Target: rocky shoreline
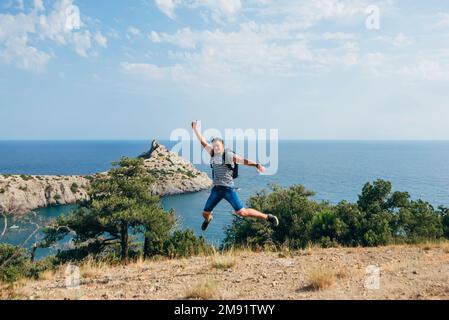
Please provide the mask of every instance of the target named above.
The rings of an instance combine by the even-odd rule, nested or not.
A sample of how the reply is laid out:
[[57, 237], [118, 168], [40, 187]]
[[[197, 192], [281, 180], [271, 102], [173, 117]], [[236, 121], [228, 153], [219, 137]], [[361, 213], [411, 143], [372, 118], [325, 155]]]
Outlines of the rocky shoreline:
[[[60, 176], [38, 175], [10, 175], [0, 174], [0, 214], [22, 215], [36, 209], [50, 206], [72, 204], [87, 199], [88, 195], [87, 191], [92, 180], [97, 175], [81, 176]], [[152, 187], [151, 193], [161, 196], [195, 192], [210, 188], [213, 183], [207, 174], [196, 169], [194, 165], [170, 151], [164, 146], [153, 140], [150, 150], [140, 156], [145, 162], [145, 166], [150, 174], [155, 177], [156, 181]]]

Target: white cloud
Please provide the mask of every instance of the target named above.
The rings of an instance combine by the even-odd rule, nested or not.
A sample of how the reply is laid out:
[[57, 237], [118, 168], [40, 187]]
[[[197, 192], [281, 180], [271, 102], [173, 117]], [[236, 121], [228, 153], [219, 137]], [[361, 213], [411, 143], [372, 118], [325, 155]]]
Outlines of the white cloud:
[[88, 57], [88, 52], [91, 48], [92, 47], [91, 36], [92, 38], [90, 31], [86, 31], [83, 33], [78, 32], [73, 35], [73, 41], [75, 46], [75, 50], [79, 56], [86, 58]]
[[250, 10], [260, 17], [264, 18], [271, 17], [280, 17], [290, 23], [295, 22], [295, 26], [306, 28], [314, 25], [318, 22], [325, 20], [344, 20], [356, 18], [365, 18], [365, 11], [368, 5], [373, 4], [369, 1], [365, 0], [353, 0], [349, 1], [333, 0], [296, 1], [281, 0], [275, 1], [253, 1], [257, 5]]
[[129, 39], [140, 36], [142, 34], [141, 30], [133, 26], [129, 26], [127, 29], [127, 32], [126, 37]]
[[100, 32], [97, 32], [94, 38], [96, 43], [100, 46], [106, 48], [107, 46], [108, 41], [106, 37]]
[[400, 33], [395, 37], [393, 39], [393, 45], [397, 47], [402, 47], [407, 46], [413, 43], [413, 40], [409, 37], [402, 33]]
[[53, 7], [47, 11], [42, 0], [34, 0], [30, 6], [31, 10], [27, 10], [27, 14], [21, 12], [16, 14], [0, 14], [0, 55], [2, 62], [10, 64], [14, 64], [20, 68], [35, 71], [40, 71], [45, 70], [47, 64], [53, 56], [37, 47], [40, 42], [49, 40], [54, 42], [59, 45], [72, 45], [76, 53], [82, 57], [88, 57], [93, 47], [93, 40], [100, 46], [105, 47], [107, 44], [107, 39], [101, 33], [97, 32], [94, 38], [90, 31], [86, 29], [80, 17], [79, 8], [73, 4], [73, 0], [60, 0], [53, 2]]
[[441, 12], [436, 15], [436, 19], [438, 19], [438, 21], [439, 22], [435, 23], [434, 27], [439, 28], [449, 28], [449, 13], [445, 13]]
[[394, 46], [395, 47], [400, 48], [405, 47], [410, 45], [414, 42], [412, 38], [408, 36], [401, 32], [394, 36], [379, 36], [375, 39], [386, 43], [387, 43]]
[[175, 9], [177, 5], [180, 1], [172, 0], [155, 0], [155, 3], [156, 5], [159, 9], [162, 12], [168, 17], [172, 19], [175, 19], [176, 17], [175, 13]]
[[34, 6], [35, 10], [40, 11], [44, 11], [45, 9], [45, 7], [43, 3], [43, 0], [34, 0]]
[[122, 62], [121, 67], [124, 73], [135, 76], [139, 76], [145, 78], [153, 80], [159, 80], [166, 79], [177, 82], [182, 82], [186, 83], [192, 81], [193, 78], [184, 67], [178, 64], [173, 66], [163, 67], [152, 64], [144, 63], [136, 63]]
[[[172, 34], [151, 32], [149, 36], [150, 40], [156, 43], [170, 43], [180, 50], [171, 52], [171, 58], [178, 63], [182, 64], [192, 75], [199, 79], [205, 79], [213, 77], [252, 75], [264, 75], [287, 77], [303, 74], [316, 74], [327, 71], [334, 67], [347, 67], [359, 63], [360, 49], [352, 34], [344, 33], [327, 33], [319, 34], [299, 32], [287, 25], [259, 24], [252, 21], [240, 24], [239, 30], [227, 32], [217, 29], [212, 31], [208, 30], [195, 31], [185, 27]], [[313, 42], [326, 40], [327, 47], [314, 47]]]
[[438, 81], [449, 81], [449, 64], [443, 64], [437, 61], [429, 60], [422, 60], [417, 64], [412, 66], [408, 66], [400, 68], [397, 72], [398, 75], [404, 76], [411, 77], [423, 80]]
[[[424, 62], [412, 64], [419, 59], [415, 52], [401, 50], [390, 50], [392, 46], [396, 48], [404, 48], [414, 43], [413, 33], [407, 34], [399, 32], [389, 36], [370, 33], [365, 29], [366, 8], [374, 2], [367, 0], [318, 0], [312, 1], [260, 0], [236, 1], [233, 5], [219, 1], [192, 0], [172, 2], [171, 13], [182, 7], [189, 9], [205, 9], [223, 16], [236, 16], [236, 20], [227, 20], [226, 25], [207, 30], [195, 30], [187, 26], [171, 33], [151, 31], [148, 37], [154, 44], [170, 44], [167, 55], [172, 61], [171, 66], [160, 66], [153, 62], [134, 66], [144, 73], [157, 75], [157, 79], [166, 78], [173, 79], [172, 68], [181, 67], [185, 73], [195, 80], [194, 84], [215, 85], [219, 86], [225, 84], [245, 84], [260, 76], [268, 77], [287, 77], [318, 76], [324, 73], [354, 69], [372, 76], [387, 77], [407, 77], [411, 79], [444, 80], [445, 63], [440, 59], [436, 59], [434, 63]], [[393, 14], [394, 4], [391, 0], [378, 0], [373, 3], [379, 6], [383, 15]], [[344, 26], [341, 30], [351, 30], [356, 33], [342, 32], [334, 25]], [[140, 74], [129, 70], [128, 74]]]
[[61, 0], [54, 3], [53, 10], [47, 15], [42, 15], [38, 16], [39, 36], [44, 39], [49, 39], [55, 41], [60, 44], [64, 44], [69, 41], [73, 31], [79, 30], [83, 25], [78, 7], [73, 5], [73, 0]]
[[149, 38], [152, 42], [156, 43], [160, 43], [161, 41], [161, 40], [157, 32], [153, 31], [151, 31], [150, 35], [149, 33]]
[[9, 64], [14, 62], [18, 68], [39, 72], [43, 71], [51, 57], [50, 55], [44, 52], [40, 51], [34, 47], [28, 45], [26, 36], [24, 37], [19, 37], [12, 39], [8, 42], [8, 46], [3, 50], [0, 51], [0, 61]]
[[181, 7], [189, 9], [205, 9], [209, 11], [210, 15], [215, 21], [219, 21], [223, 17], [232, 18], [242, 8], [242, 4], [240, 0], [155, 0], [156, 5], [163, 14], [172, 19], [176, 19], [176, 9]]
[[155, 43], [159, 43], [163, 42], [173, 44], [179, 47], [186, 49], [194, 49], [199, 41], [205, 40], [208, 34], [212, 34], [208, 31], [202, 32], [194, 32], [189, 28], [184, 28], [179, 30], [174, 34], [172, 35], [164, 33], [159, 34], [153, 30], [149, 36], [150, 40]]

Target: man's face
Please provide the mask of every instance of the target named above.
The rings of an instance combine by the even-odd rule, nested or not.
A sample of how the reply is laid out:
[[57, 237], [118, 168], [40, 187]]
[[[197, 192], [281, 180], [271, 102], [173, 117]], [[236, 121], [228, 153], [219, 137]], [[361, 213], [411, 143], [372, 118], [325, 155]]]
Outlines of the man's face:
[[215, 140], [212, 144], [214, 152], [215, 153], [222, 153], [224, 149], [224, 146], [222, 142], [218, 140]]

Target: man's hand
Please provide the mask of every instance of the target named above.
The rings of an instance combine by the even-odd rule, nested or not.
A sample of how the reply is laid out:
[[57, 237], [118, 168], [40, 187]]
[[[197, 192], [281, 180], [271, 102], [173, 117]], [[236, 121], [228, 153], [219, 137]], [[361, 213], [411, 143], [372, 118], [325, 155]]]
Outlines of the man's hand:
[[258, 172], [260, 173], [264, 173], [266, 170], [266, 169], [263, 165], [259, 164], [258, 163], [256, 167]]
[[198, 124], [198, 120], [196, 120], [191, 123], [193, 124], [191, 124], [193, 129], [196, 129]]

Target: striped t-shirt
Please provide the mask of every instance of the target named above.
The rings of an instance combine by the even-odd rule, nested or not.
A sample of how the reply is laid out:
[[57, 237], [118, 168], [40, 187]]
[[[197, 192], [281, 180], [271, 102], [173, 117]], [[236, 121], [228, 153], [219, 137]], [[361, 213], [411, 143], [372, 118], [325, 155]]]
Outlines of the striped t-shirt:
[[226, 164], [230, 164], [233, 165], [233, 161], [234, 153], [229, 150], [225, 150], [225, 163], [223, 163], [223, 153], [217, 153], [211, 158], [211, 162], [213, 177], [213, 182], [214, 186], [219, 186], [234, 187], [233, 170], [229, 168]]

